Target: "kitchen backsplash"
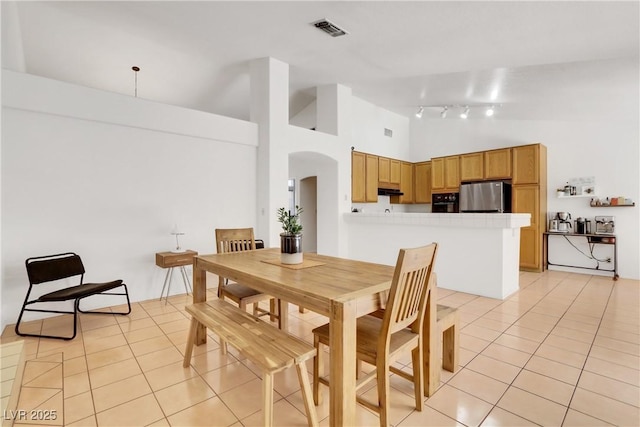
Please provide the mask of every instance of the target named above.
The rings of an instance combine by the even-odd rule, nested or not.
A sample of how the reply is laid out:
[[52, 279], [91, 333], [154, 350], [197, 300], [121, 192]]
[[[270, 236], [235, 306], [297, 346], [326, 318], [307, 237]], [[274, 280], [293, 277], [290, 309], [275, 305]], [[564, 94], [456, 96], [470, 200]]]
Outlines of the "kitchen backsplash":
[[423, 213], [431, 213], [431, 204], [391, 204], [390, 199], [391, 196], [382, 196], [378, 196], [378, 203], [352, 203], [352, 212], [354, 208], [361, 212], [385, 212], [387, 209], [390, 212], [400, 212]]

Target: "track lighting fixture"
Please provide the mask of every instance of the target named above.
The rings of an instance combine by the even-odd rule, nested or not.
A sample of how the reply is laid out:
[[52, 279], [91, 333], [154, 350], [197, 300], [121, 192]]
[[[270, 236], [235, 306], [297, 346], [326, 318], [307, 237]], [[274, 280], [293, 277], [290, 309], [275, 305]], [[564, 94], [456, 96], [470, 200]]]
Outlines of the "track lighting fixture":
[[467, 104], [429, 105], [425, 106], [423, 105], [419, 106], [415, 114], [416, 118], [421, 119], [426, 108], [428, 112], [437, 109], [440, 111], [440, 116], [442, 119], [446, 118], [450, 110], [459, 111], [459, 117], [462, 119], [468, 119], [471, 109], [482, 109], [484, 112], [486, 117], [492, 117], [495, 113], [497, 108], [501, 107], [501, 104], [495, 104], [484, 103], [480, 104]]

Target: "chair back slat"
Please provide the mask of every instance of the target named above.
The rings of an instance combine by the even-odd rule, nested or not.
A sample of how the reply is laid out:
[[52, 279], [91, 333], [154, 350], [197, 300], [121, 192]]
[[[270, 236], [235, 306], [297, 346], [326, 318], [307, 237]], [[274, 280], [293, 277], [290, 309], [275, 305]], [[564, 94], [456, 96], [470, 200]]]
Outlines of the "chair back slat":
[[25, 263], [29, 280], [32, 285], [44, 283], [84, 274], [85, 270], [81, 260], [80, 256], [74, 253], [64, 253], [55, 255], [42, 257], [35, 257], [27, 259]]
[[398, 258], [383, 321], [382, 336], [386, 336], [388, 341], [393, 333], [422, 321], [426, 307], [427, 296], [431, 283], [430, 279], [437, 251], [437, 244], [433, 243], [427, 246], [410, 249], [401, 249]]
[[256, 248], [253, 228], [241, 228], [239, 229], [216, 229], [216, 245], [218, 253], [238, 252], [241, 251], [252, 250]]

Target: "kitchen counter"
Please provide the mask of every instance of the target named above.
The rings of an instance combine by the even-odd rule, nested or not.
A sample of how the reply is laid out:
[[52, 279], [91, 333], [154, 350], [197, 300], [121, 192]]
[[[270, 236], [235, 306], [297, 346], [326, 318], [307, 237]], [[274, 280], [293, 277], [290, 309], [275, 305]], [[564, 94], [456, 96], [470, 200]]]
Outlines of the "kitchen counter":
[[438, 276], [438, 287], [499, 299], [504, 299], [519, 289], [519, 260], [520, 228], [530, 225], [530, 214], [446, 213], [368, 213], [344, 213], [348, 234], [348, 258], [391, 265], [395, 265], [399, 249], [420, 246], [435, 242], [440, 243], [435, 270]]

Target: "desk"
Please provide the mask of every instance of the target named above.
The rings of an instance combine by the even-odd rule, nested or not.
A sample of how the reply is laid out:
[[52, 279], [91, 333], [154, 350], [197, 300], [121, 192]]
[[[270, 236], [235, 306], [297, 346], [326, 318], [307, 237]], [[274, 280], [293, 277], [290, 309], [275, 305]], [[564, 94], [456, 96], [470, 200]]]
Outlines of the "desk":
[[165, 301], [167, 301], [169, 295], [172, 275], [174, 267], [179, 267], [187, 294], [189, 294], [189, 288], [191, 285], [189, 281], [185, 266], [193, 263], [194, 256], [199, 255], [197, 251], [187, 250], [183, 252], [162, 252], [156, 253], [156, 266], [163, 268], [168, 268], [165, 278], [160, 298], [161, 301], [168, 281], [167, 295], [166, 295]]
[[[383, 307], [392, 280], [394, 268], [390, 266], [306, 253], [304, 258], [324, 264], [302, 269], [291, 269], [265, 262], [279, 257], [280, 249], [273, 248], [242, 252], [196, 256], [194, 260], [193, 299], [194, 303], [206, 301], [206, 272], [210, 272], [244, 284], [262, 292], [292, 303], [297, 304], [329, 317], [331, 342], [330, 362], [330, 426], [355, 426], [355, 388], [356, 354], [355, 350], [356, 318]], [[436, 303], [429, 303], [430, 311], [425, 317], [425, 330], [427, 334], [424, 339], [425, 357], [425, 394], [429, 395], [437, 387], [430, 375], [429, 368], [439, 369], [439, 351], [428, 351], [429, 347], [437, 348]], [[206, 343], [206, 330], [202, 325], [197, 332], [196, 344]], [[434, 328], [435, 333], [429, 333]]]
[[[545, 256], [545, 269], [550, 265], [586, 269], [609, 272], [613, 272], [613, 280], [617, 280], [619, 276], [617, 272], [617, 238], [615, 235], [605, 234], [581, 234], [554, 232], [544, 232]], [[589, 245], [601, 244], [608, 245], [613, 245], [613, 269], [602, 269], [598, 267], [601, 261], [597, 262], [597, 267], [588, 267], [575, 265], [557, 264], [549, 261], [549, 252], [548, 248], [549, 242], [549, 236], [563, 236], [567, 239], [576, 237], [585, 238]]]

